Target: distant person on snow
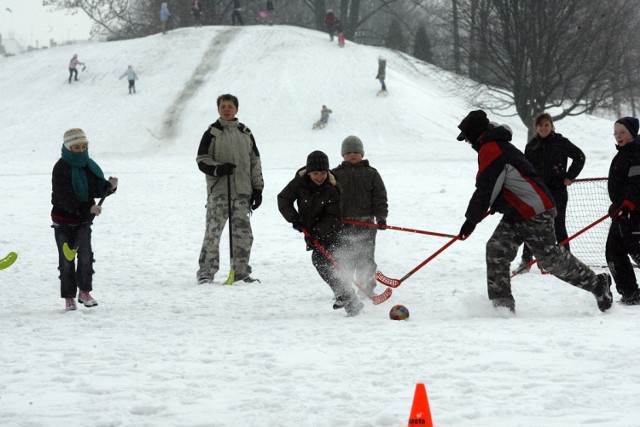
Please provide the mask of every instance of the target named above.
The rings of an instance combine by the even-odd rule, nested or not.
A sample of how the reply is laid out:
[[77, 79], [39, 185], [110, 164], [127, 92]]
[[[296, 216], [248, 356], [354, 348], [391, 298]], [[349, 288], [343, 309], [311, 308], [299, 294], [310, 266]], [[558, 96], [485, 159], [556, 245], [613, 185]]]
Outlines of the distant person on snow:
[[201, 1], [199, 0], [195, 0], [192, 6], [191, 12], [192, 12], [195, 27], [201, 27], [202, 25], [202, 8]]
[[[59, 259], [60, 296], [65, 299], [65, 307], [67, 311], [76, 310], [76, 293], [78, 302], [89, 308], [99, 305], [91, 295], [94, 258], [91, 243], [91, 228], [93, 217], [101, 214], [102, 208], [94, 199], [113, 194], [118, 187], [118, 178], [112, 177], [106, 180], [100, 167], [89, 156], [88, 147], [89, 143], [83, 130], [76, 128], [65, 131], [61, 157], [54, 166], [52, 174], [51, 215]], [[73, 251], [73, 257], [68, 256], [68, 251]]]
[[338, 38], [338, 43], [340, 47], [344, 47], [345, 46], [345, 42], [344, 31], [342, 23], [339, 19], [336, 18], [335, 23], [335, 31], [337, 32]]
[[232, 17], [232, 25], [244, 25], [242, 17], [242, 4], [241, 0], [234, 0], [233, 6]]
[[138, 77], [135, 71], [130, 64], [127, 69], [120, 77], [120, 80], [126, 76], [129, 84], [128, 88], [129, 92], [129, 94], [133, 93], [135, 94], [136, 93], [135, 86], [135, 82], [138, 78]]
[[332, 112], [333, 111], [326, 106], [327, 105], [322, 105], [321, 113], [321, 117], [319, 121], [314, 124], [313, 128], [323, 128], [328, 122], [329, 116]]
[[[361, 139], [354, 135], [344, 138], [341, 147], [342, 163], [332, 171], [342, 189], [341, 198], [343, 219], [361, 222], [371, 223], [375, 222], [380, 230], [385, 230], [388, 213], [387, 191], [381, 176], [375, 168], [371, 167], [369, 161], [364, 159], [364, 148]], [[375, 261], [375, 251], [377, 228], [350, 224], [345, 224], [343, 230], [343, 237], [345, 249], [340, 251], [344, 253], [340, 258], [345, 260], [345, 265], [349, 271], [353, 271], [357, 282], [362, 286], [366, 296], [373, 297], [376, 284], [375, 274], [377, 270], [377, 265]]]
[[[341, 211], [340, 190], [335, 178], [330, 171], [328, 156], [321, 151], [314, 151], [308, 155], [306, 165], [298, 170], [293, 178], [278, 195], [278, 208], [285, 220], [291, 224], [295, 230], [302, 232], [303, 228], [333, 257], [342, 245], [341, 232], [343, 226]], [[306, 247], [307, 251], [312, 251], [312, 263], [320, 276], [330, 287], [334, 295], [335, 300], [333, 306], [335, 310], [344, 308], [348, 317], [357, 316], [365, 305], [359, 300], [347, 279], [332, 262], [313, 242], [309, 237], [305, 236]]]
[[160, 18], [162, 26], [162, 33], [165, 34], [168, 28], [168, 21], [171, 14], [168, 8], [167, 2], [163, 2], [161, 5], [160, 14]]
[[324, 20], [326, 27], [326, 29], [330, 37], [330, 41], [333, 41], [334, 37], [335, 27], [335, 19], [336, 21], [335, 15], [332, 9], [328, 9], [325, 16]]
[[[259, 208], [262, 202], [262, 193], [264, 185], [260, 155], [253, 135], [250, 130], [236, 118], [239, 104], [238, 98], [230, 94], [224, 94], [217, 98], [219, 118], [204, 132], [199, 145], [197, 159], [198, 168], [205, 174], [207, 187], [206, 224], [205, 234], [199, 258], [199, 269], [197, 273], [198, 284], [211, 284], [219, 268], [219, 245], [222, 232], [229, 217], [228, 201], [231, 197], [232, 210], [232, 232], [235, 281], [253, 282], [257, 280], [251, 277], [252, 269], [249, 263], [253, 237], [250, 221], [252, 212]], [[231, 195], [227, 183], [227, 179], [231, 180]]]
[[558, 278], [576, 287], [592, 293], [596, 299], [598, 308], [604, 312], [612, 306], [611, 277], [608, 273], [597, 274], [572, 254], [557, 244], [554, 227], [555, 205], [551, 193], [524, 154], [511, 143], [512, 135], [510, 129], [504, 126], [490, 124], [486, 114], [483, 110], [476, 110], [469, 113], [458, 126], [461, 131], [457, 137], [458, 141], [466, 141], [478, 154], [478, 169], [474, 191], [465, 214], [466, 219], [460, 230], [459, 239], [466, 240], [488, 212], [501, 212], [503, 216], [486, 245], [486, 255], [488, 296], [495, 308], [505, 307], [515, 314], [515, 302], [511, 289], [509, 264], [515, 259], [520, 244], [526, 243], [543, 268]]
[[78, 75], [77, 66], [80, 65], [84, 65], [82, 66], [86, 65], [78, 60], [78, 55], [74, 54], [69, 64], [69, 77], [68, 81], [70, 85], [73, 77], [74, 77], [75, 81], [78, 81]]
[[269, 26], [273, 25], [274, 19], [275, 10], [273, 2], [273, 0], [266, 0], [266, 19]]
[[381, 84], [381, 92], [386, 92], [387, 90], [385, 83], [386, 71], [386, 60], [383, 56], [379, 56], [378, 61], [378, 70], [377, 74], [375, 78], [379, 80]]

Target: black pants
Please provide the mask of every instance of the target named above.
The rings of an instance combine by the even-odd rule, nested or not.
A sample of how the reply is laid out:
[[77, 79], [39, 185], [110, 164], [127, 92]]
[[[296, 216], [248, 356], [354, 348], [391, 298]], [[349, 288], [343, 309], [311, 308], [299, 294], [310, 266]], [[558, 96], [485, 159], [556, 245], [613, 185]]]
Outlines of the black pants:
[[[128, 80], [129, 86], [128, 85], [129, 93], [134, 93], [136, 92], [135, 87], [135, 80]], [[144, 91], [143, 94], [144, 96]]]
[[[550, 189], [553, 198], [556, 204], [556, 208], [557, 214], [554, 220], [554, 226], [557, 242], [560, 243], [569, 237], [566, 227], [566, 212], [568, 200], [568, 193], [566, 187], [558, 189]], [[527, 263], [533, 259], [533, 256], [526, 243], [523, 248], [522, 258], [522, 262]], [[566, 250], [570, 251], [570, 244], [566, 243], [564, 246]]]
[[[54, 227], [54, 233], [58, 251], [59, 259], [59, 268], [61, 284], [60, 290], [62, 298], [76, 298], [77, 289], [87, 292], [92, 291], [93, 262], [94, 262], [91, 244], [91, 224], [82, 224], [75, 226], [58, 226]], [[70, 261], [65, 256], [63, 249], [65, 242], [70, 249], [77, 249], [76, 258]]]
[[630, 225], [628, 221], [612, 221], [607, 238], [605, 254], [607, 263], [614, 280], [618, 293], [624, 297], [631, 297], [638, 288], [637, 281], [633, 266], [629, 258], [630, 255], [636, 262], [640, 255], [640, 249], [637, 240], [633, 242], [630, 227], [637, 229], [638, 218], [633, 218], [632, 223], [636, 223], [635, 227]]
[[73, 68], [69, 68], [69, 83], [71, 83], [73, 75], [74, 77], [75, 75], [75, 79], [77, 82], [78, 78], [78, 73], [77, 69]]
[[244, 25], [243, 20], [241, 14], [241, 12], [237, 10], [234, 10], [232, 13], [232, 25], [236, 25], [236, 22], [240, 24], [238, 25]]

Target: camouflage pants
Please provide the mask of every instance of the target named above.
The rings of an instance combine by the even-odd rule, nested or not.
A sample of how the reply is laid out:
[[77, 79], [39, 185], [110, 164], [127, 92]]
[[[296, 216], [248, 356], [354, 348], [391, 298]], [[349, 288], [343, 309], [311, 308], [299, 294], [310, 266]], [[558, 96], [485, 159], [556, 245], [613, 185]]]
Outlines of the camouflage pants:
[[500, 299], [513, 301], [510, 280], [510, 264], [516, 257], [518, 248], [522, 243], [526, 243], [543, 268], [558, 278], [574, 286], [590, 291], [594, 289], [597, 283], [596, 274], [570, 252], [557, 245], [554, 227], [554, 219], [552, 213], [546, 212], [525, 221], [512, 223], [501, 220], [486, 245], [486, 254], [488, 295], [491, 300]]
[[375, 242], [377, 231], [375, 228], [371, 228], [358, 226], [345, 225], [341, 237], [343, 244], [337, 254], [338, 259], [349, 271], [353, 272], [356, 282], [366, 290], [371, 290], [376, 287], [375, 273], [377, 269], [377, 265], [375, 261]]
[[[207, 277], [213, 279], [219, 268], [220, 255], [219, 250], [220, 239], [225, 225], [228, 219], [228, 211], [227, 194], [222, 195], [210, 195], [207, 202], [206, 225], [205, 234], [199, 258], [199, 269], [197, 273], [198, 278]], [[232, 202], [232, 229], [234, 267], [236, 279], [248, 276], [252, 271], [249, 262], [253, 240], [253, 236], [250, 221], [249, 195], [236, 195]]]

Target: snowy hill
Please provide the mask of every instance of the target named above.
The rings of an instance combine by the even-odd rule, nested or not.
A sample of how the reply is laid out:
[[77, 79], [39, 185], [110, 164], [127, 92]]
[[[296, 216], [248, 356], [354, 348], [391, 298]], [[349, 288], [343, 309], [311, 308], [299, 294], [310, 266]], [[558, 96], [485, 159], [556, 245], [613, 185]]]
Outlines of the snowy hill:
[[[333, 167], [339, 163], [341, 139], [353, 133], [364, 140], [366, 155], [383, 176], [389, 195], [389, 224], [457, 234], [473, 187], [477, 158], [468, 145], [456, 141], [457, 124], [473, 106], [462, 96], [460, 81], [448, 73], [392, 51], [350, 43], [342, 50], [323, 33], [298, 28], [257, 26], [184, 29], [136, 40], [62, 47], [0, 59], [0, 109], [2, 113], [0, 188], [2, 228], [0, 256], [13, 249], [21, 256], [11, 268], [0, 272], [0, 367], [0, 425], [193, 426], [399, 426], [407, 423], [415, 383], [426, 383], [435, 426], [636, 426], [640, 407], [633, 399], [640, 372], [620, 361], [634, 361], [637, 309], [615, 305], [606, 315], [598, 311], [593, 297], [552, 277], [532, 274], [513, 280], [519, 315], [512, 318], [493, 311], [486, 297], [484, 245], [499, 218], [489, 217], [466, 242], [457, 242], [399, 287], [390, 301], [379, 306], [368, 304], [360, 317], [349, 319], [331, 309], [331, 292], [315, 273], [301, 238], [277, 213], [276, 196], [313, 149], [326, 151]], [[251, 219], [255, 236], [251, 265], [261, 284], [218, 287], [226, 276], [228, 246], [221, 245], [221, 275], [211, 287], [195, 285], [198, 255], [204, 231], [205, 182], [194, 161], [201, 134], [217, 117], [216, 96], [231, 92], [240, 98], [239, 119], [252, 129], [261, 153], [266, 184], [264, 202]], [[91, 143], [90, 153], [108, 175], [119, 176], [120, 187], [93, 226], [93, 246], [96, 258], [93, 294], [100, 306], [64, 314], [57, 276], [57, 256], [49, 218], [51, 169], [58, 158], [65, 129], [83, 127]], [[556, 123], [557, 130], [582, 147], [588, 159], [582, 176], [605, 176], [614, 151], [611, 120], [581, 116]], [[445, 243], [445, 239], [388, 231], [378, 234], [378, 267], [389, 277], [401, 277]], [[375, 79], [378, 55], [387, 57], [388, 98], [375, 97], [379, 84]], [[67, 63], [75, 52], [86, 65], [79, 82], [67, 83]], [[524, 147], [526, 130], [515, 118], [490, 117], [513, 128], [516, 146]], [[117, 80], [130, 63], [138, 71], [137, 95], [128, 95], [126, 80]], [[388, 308], [399, 303], [409, 306], [412, 318], [406, 322], [389, 322]], [[324, 103], [334, 111], [324, 130], [311, 130]]]

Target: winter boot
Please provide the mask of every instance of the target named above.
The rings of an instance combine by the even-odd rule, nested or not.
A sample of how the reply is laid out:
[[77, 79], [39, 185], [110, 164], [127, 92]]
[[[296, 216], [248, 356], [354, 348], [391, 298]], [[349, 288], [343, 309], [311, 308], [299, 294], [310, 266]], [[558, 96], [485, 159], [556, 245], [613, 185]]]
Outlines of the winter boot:
[[213, 282], [213, 278], [211, 277], [205, 276], [201, 276], [197, 278], [198, 282], [198, 285], [212, 284]]
[[640, 305], [640, 290], [636, 289], [634, 292], [628, 295], [621, 298], [620, 303], [624, 305]]
[[76, 303], [74, 298], [65, 298], [65, 311], [72, 311], [77, 309]]
[[247, 275], [238, 276], [234, 277], [234, 282], [242, 281], [246, 283], [251, 283], [256, 282], [261, 283], [259, 279], [251, 277], [249, 274], [245, 274]]
[[497, 298], [492, 300], [493, 307], [497, 309], [500, 308], [508, 308], [511, 313], [515, 315], [515, 302], [513, 298]]
[[520, 264], [513, 270], [512, 269], [512, 274], [525, 274], [530, 272], [531, 267], [526, 265], [531, 261], [529, 261], [521, 260]]
[[603, 312], [610, 308], [612, 304], [613, 298], [610, 288], [612, 281], [611, 276], [607, 273], [602, 273], [597, 275], [597, 282], [596, 286], [592, 291], [597, 301], [598, 308]]
[[347, 314], [347, 317], [354, 317], [360, 314], [361, 310], [364, 308], [364, 304], [354, 295], [347, 303], [344, 307]]
[[80, 291], [78, 295], [78, 303], [84, 304], [86, 308], [87, 307], [93, 307], [98, 305], [97, 301], [91, 296], [89, 292], [81, 291]]
[[336, 310], [343, 308], [346, 306], [350, 299], [351, 298], [347, 295], [340, 295], [335, 298], [333, 306], [333, 309]]

